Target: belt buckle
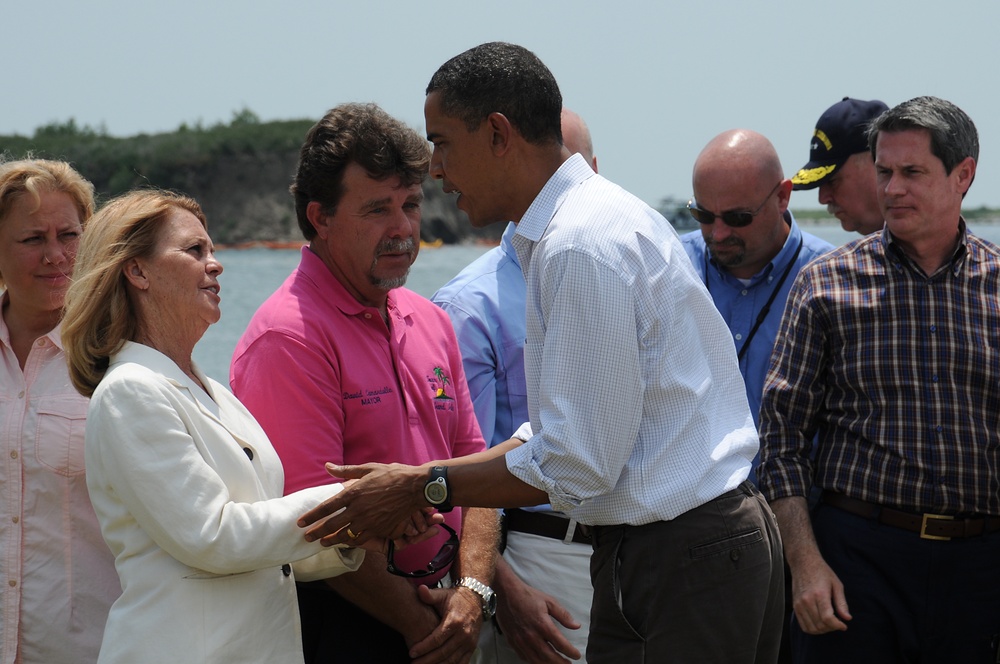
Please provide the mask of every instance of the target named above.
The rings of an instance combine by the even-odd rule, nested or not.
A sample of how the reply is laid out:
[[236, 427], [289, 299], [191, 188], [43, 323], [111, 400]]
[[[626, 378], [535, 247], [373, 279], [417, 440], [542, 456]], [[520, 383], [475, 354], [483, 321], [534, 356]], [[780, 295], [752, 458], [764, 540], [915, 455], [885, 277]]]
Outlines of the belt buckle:
[[937, 536], [931, 535], [926, 532], [929, 520], [954, 520], [954, 516], [924, 513], [922, 517], [921, 527], [919, 533], [919, 537], [923, 539], [942, 541], [949, 541], [953, 538], [945, 536]]

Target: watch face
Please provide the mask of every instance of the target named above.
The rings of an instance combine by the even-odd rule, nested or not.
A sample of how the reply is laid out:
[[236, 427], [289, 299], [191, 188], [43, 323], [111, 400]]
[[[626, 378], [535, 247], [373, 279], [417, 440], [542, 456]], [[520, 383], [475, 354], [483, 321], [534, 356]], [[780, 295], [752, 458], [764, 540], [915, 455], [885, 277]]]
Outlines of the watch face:
[[426, 484], [424, 493], [428, 501], [433, 504], [440, 504], [447, 498], [447, 488], [439, 479]]

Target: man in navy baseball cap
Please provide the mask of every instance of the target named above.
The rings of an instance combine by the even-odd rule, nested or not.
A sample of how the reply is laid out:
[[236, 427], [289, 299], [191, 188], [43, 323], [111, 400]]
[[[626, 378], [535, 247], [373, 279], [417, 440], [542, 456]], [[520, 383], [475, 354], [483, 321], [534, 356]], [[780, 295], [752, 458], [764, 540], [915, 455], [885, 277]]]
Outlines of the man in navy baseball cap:
[[876, 183], [873, 159], [870, 153], [866, 133], [869, 122], [889, 108], [880, 100], [865, 101], [846, 97], [825, 111], [818, 120], [810, 144], [810, 161], [792, 177], [793, 189], [802, 191], [819, 187], [819, 202], [827, 206], [828, 211], [839, 219], [844, 230], [867, 234], [883, 228], [883, 218], [876, 199]]

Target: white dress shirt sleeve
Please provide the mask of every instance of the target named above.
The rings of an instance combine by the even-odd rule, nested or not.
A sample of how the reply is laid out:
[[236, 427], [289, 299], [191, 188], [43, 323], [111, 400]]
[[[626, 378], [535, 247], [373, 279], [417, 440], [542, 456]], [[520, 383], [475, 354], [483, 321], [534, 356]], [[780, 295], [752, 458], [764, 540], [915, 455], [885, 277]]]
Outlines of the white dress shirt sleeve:
[[525, 350], [526, 362], [537, 362], [543, 379], [537, 387], [539, 395], [537, 417], [541, 425], [530, 443], [507, 453], [508, 470], [518, 478], [548, 493], [554, 509], [567, 512], [591, 497], [607, 494], [616, 486], [633, 451], [642, 414], [643, 394], [642, 372], [636, 337], [636, 315], [632, 288], [619, 274], [587, 253], [572, 248], [547, 256], [538, 282], [545, 286], [539, 297], [537, 317], [529, 313], [529, 327], [533, 319], [546, 321], [541, 344], [529, 344]]

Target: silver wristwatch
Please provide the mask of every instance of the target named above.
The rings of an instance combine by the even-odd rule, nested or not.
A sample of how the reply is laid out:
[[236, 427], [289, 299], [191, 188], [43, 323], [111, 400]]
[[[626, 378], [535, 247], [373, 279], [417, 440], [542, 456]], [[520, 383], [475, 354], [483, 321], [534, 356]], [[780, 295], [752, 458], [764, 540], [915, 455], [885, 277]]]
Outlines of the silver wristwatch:
[[495, 592], [488, 586], [473, 577], [463, 577], [454, 585], [457, 587], [465, 587], [477, 594], [480, 598], [484, 621], [488, 621], [493, 617], [496, 611], [497, 599]]

